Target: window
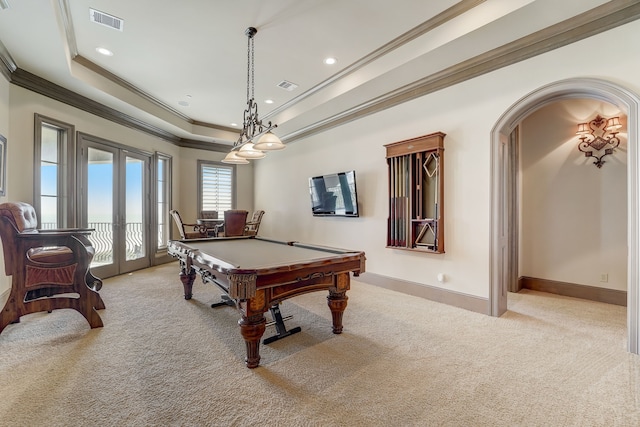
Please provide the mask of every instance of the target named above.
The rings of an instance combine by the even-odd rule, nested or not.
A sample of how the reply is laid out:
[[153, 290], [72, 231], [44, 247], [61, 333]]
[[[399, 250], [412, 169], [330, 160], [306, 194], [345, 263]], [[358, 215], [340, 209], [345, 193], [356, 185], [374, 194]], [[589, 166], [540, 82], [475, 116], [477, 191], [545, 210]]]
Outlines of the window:
[[220, 213], [235, 208], [235, 166], [226, 165], [216, 162], [200, 161], [198, 163], [198, 212], [205, 210], [215, 210]]
[[157, 197], [156, 203], [157, 209], [157, 244], [159, 250], [166, 249], [166, 244], [170, 236], [170, 222], [169, 215], [171, 196], [171, 157], [160, 153], [156, 153], [156, 175]]
[[40, 221], [39, 227], [47, 229], [71, 227], [75, 226], [74, 193], [75, 195], [75, 149], [74, 126], [67, 124], [35, 114], [35, 130], [34, 205]]

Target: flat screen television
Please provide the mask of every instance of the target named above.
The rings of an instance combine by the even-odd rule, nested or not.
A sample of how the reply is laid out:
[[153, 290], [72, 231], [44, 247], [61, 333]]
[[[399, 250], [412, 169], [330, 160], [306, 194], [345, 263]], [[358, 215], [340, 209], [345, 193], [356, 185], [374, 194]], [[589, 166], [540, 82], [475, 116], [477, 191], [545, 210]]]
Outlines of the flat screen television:
[[359, 217], [356, 183], [356, 178], [355, 171], [343, 172], [313, 177], [309, 178], [309, 186], [312, 205], [312, 214], [315, 216], [336, 216]]

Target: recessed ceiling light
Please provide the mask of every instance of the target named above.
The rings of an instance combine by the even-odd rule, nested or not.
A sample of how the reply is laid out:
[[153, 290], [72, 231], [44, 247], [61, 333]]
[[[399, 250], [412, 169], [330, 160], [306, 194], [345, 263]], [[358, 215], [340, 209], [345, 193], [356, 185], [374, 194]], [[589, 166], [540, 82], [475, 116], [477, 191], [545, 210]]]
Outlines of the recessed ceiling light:
[[266, 104], [273, 104], [274, 102], [273, 100], [269, 99], [268, 99], [264, 101]]
[[236, 123], [231, 123], [231, 126], [236, 127], [239, 125]]
[[97, 49], [96, 47], [96, 51], [101, 54], [107, 56], [112, 56], [114, 55], [113, 52], [108, 49], [102, 47], [98, 47]]
[[332, 57], [327, 57], [329, 58], [325, 58], [324, 63], [327, 65], [332, 65], [336, 63], [337, 61], [337, 59]]
[[178, 104], [182, 106], [187, 107], [190, 105], [187, 101], [179, 101]]

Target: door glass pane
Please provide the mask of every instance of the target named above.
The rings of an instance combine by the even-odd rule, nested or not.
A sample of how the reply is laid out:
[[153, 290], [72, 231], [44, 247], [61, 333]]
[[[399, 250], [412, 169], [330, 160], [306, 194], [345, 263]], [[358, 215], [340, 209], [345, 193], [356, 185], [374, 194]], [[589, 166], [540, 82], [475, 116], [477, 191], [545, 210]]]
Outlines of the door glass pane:
[[157, 247], [160, 248], [166, 247], [167, 241], [169, 237], [168, 226], [168, 213], [169, 209], [168, 202], [168, 193], [169, 189], [168, 174], [168, 169], [169, 159], [164, 157], [159, 157], [157, 161], [157, 229], [158, 233], [157, 238]]
[[40, 185], [41, 191], [41, 195], [46, 196], [55, 197], [57, 196], [58, 178], [58, 165], [53, 163], [41, 162], [41, 166], [40, 170], [41, 174], [41, 181]]
[[95, 229], [90, 238], [95, 250], [95, 254], [91, 266], [113, 264], [113, 231], [114, 227], [113, 208], [113, 173], [114, 159], [112, 153], [89, 147], [88, 152], [87, 181], [87, 217], [88, 227]]
[[41, 221], [40, 228], [49, 229], [58, 228], [58, 196], [57, 192], [58, 188], [58, 165], [56, 164], [41, 162], [41, 166], [40, 171], [41, 175], [40, 192], [40, 223]]
[[58, 130], [46, 125], [42, 125], [40, 145], [41, 152], [40, 167], [40, 222], [39, 227], [45, 229], [51, 229], [60, 227], [58, 215], [59, 211], [58, 200], [59, 171], [58, 164], [59, 152], [58, 154], [60, 132]]
[[58, 153], [59, 130], [43, 125], [41, 128], [41, 160], [44, 162], [57, 163], [59, 158]]
[[39, 228], [44, 229], [52, 229], [57, 228], [58, 221], [57, 220], [57, 197], [52, 197], [42, 196], [40, 200], [41, 213]]
[[146, 256], [143, 221], [144, 215], [143, 204], [144, 206], [143, 190], [144, 178], [143, 174], [144, 168], [144, 161], [127, 156], [126, 161], [126, 205], [125, 209], [126, 221], [126, 261], [142, 258]]

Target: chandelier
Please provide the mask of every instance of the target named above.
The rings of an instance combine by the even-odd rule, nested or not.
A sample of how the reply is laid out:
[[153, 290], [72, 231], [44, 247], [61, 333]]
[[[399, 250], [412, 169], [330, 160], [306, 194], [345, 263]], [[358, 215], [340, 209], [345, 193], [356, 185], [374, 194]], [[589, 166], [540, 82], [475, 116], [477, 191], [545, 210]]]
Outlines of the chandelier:
[[222, 161], [223, 163], [244, 164], [248, 164], [250, 159], [259, 159], [266, 156], [265, 151], [279, 150], [286, 147], [277, 136], [271, 132], [277, 125], [270, 122], [264, 125], [258, 115], [258, 107], [255, 101], [254, 90], [254, 37], [258, 30], [254, 27], [250, 27], [244, 32], [248, 39], [247, 56], [247, 106], [243, 114], [243, 126], [238, 139], [234, 144], [232, 149]]

